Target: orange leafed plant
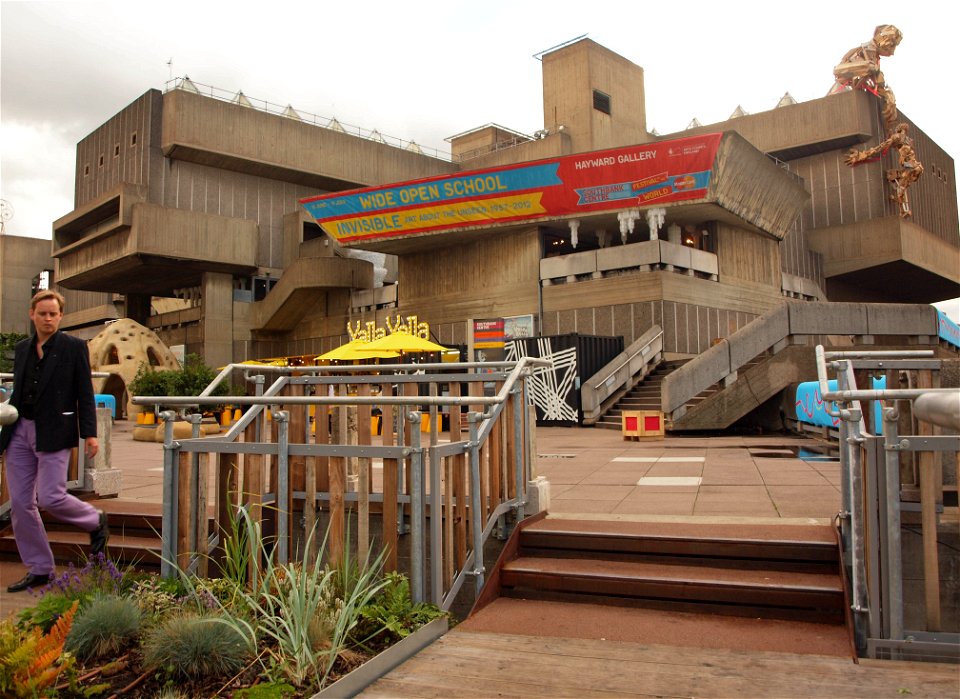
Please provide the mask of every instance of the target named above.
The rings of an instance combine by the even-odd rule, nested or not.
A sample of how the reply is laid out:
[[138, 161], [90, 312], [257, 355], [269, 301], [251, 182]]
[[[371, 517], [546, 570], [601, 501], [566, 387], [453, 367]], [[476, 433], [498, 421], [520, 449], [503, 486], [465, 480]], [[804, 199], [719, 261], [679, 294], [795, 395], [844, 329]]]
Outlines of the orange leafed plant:
[[19, 664], [16, 657], [9, 658], [13, 667], [17, 667], [13, 675], [13, 688], [17, 696], [29, 697], [45, 696], [45, 690], [54, 685], [64, 668], [58, 661], [62, 658], [63, 647], [77, 609], [79, 601], [75, 601], [70, 609], [59, 618], [54, 626], [45, 634], [38, 628], [34, 628], [15, 654], [27, 662]]

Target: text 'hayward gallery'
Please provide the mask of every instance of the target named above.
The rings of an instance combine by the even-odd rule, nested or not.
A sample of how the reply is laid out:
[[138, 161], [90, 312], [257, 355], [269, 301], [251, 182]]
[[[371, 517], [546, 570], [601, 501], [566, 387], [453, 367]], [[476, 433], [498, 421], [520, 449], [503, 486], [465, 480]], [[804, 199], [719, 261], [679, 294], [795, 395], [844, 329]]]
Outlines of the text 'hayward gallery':
[[662, 328], [664, 355], [694, 356], [785, 301], [928, 303], [960, 296], [960, 247], [953, 159], [902, 114], [925, 174], [910, 188], [911, 217], [903, 217], [891, 195], [886, 172], [897, 164], [892, 152], [853, 168], [844, 163], [848, 151], [878, 145], [886, 138], [880, 98], [863, 90], [849, 90], [800, 104], [784, 99], [776, 109], [665, 136], [647, 132], [643, 69], [586, 38], [542, 55], [544, 128], [531, 137], [491, 124], [450, 137], [452, 157], [431, 156], [414, 144], [389, 141], [375, 132], [346, 128], [333, 119], [315, 119], [179, 79], [167, 92], [148, 91], [77, 144], [75, 210], [54, 223], [55, 280], [69, 296], [64, 328], [93, 337], [107, 320], [125, 315], [155, 330], [167, 344], [200, 354], [212, 366], [261, 357], [319, 354], [347, 341], [347, 323], [385, 327], [388, 319], [417, 315], [441, 344], [467, 346], [476, 319], [513, 319], [524, 334], [621, 336], [626, 347], [656, 324]]

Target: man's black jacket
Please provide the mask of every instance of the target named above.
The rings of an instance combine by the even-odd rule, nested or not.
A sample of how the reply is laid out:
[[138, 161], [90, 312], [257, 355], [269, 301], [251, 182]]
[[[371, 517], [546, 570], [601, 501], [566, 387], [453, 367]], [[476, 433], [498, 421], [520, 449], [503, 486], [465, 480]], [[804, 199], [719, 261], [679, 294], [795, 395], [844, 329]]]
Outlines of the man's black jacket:
[[[79, 438], [96, 437], [96, 414], [87, 342], [58, 331], [50, 339], [44, 360], [36, 397], [35, 416], [38, 451], [55, 451], [78, 446]], [[15, 348], [14, 367], [14, 387], [10, 404], [18, 408], [24, 392], [23, 385], [29, 352], [35, 351], [36, 335], [17, 343]], [[10, 441], [14, 425], [0, 429], [0, 453], [4, 452]]]

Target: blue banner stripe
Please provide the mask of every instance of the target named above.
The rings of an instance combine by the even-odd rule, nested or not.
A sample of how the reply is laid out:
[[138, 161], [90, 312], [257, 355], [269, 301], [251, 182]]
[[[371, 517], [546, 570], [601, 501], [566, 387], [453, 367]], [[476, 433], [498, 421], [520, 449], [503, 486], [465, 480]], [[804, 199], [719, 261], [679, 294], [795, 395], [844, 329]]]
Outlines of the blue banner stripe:
[[358, 214], [377, 212], [381, 213], [403, 207], [428, 205], [493, 194], [505, 194], [533, 189], [538, 190], [562, 184], [558, 174], [559, 163], [553, 162], [506, 170], [453, 177], [327, 198], [304, 203], [306, 210], [316, 219], [323, 220]]
[[[575, 190], [578, 195], [578, 206], [600, 202], [639, 198], [643, 194], [660, 188], [669, 186], [676, 191], [684, 191], [690, 189], [704, 189], [709, 185], [710, 171], [700, 171], [702, 172], [671, 176], [664, 181], [638, 189], [632, 189], [632, 182], [626, 182], [595, 186]], [[674, 187], [676, 180], [692, 176], [693, 180], [692, 185], [681, 188]]]

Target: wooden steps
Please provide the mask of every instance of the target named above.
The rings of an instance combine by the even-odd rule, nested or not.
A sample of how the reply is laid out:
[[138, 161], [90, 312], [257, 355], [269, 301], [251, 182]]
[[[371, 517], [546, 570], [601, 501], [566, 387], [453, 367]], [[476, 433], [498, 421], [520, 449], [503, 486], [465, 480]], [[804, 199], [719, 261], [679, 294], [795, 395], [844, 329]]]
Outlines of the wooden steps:
[[[118, 564], [145, 570], [158, 570], [160, 565], [162, 520], [160, 506], [147, 503], [102, 500], [90, 501], [92, 505], [106, 512], [111, 533], [108, 548], [109, 558]], [[60, 565], [73, 564], [80, 565], [84, 563], [89, 552], [89, 535], [71, 526], [63, 524], [41, 512], [56, 563]], [[0, 561], [20, 561], [11, 526], [0, 530]]]
[[[520, 527], [489, 578], [497, 593], [485, 591], [476, 614], [481, 620], [463, 622], [479, 629], [492, 624], [491, 630], [526, 633], [504, 619], [483, 619], [485, 604], [501, 618], [506, 611], [528, 621], [535, 612], [524, 610], [523, 604], [555, 604], [553, 615], [568, 614], [576, 618], [588, 612], [596, 615], [596, 605], [624, 609], [623, 614], [658, 614], [650, 624], [675, 625], [677, 619], [694, 629], [700, 624], [713, 632], [723, 628], [756, 634], [751, 642], [762, 649], [786, 632], [799, 643], [823, 644], [852, 653], [846, 628], [846, 605], [835, 534], [829, 525], [727, 525], [684, 523], [541, 519]], [[737, 626], [732, 618], [749, 620], [750, 627]], [[557, 629], [565, 627], [561, 619], [556, 620]]]

